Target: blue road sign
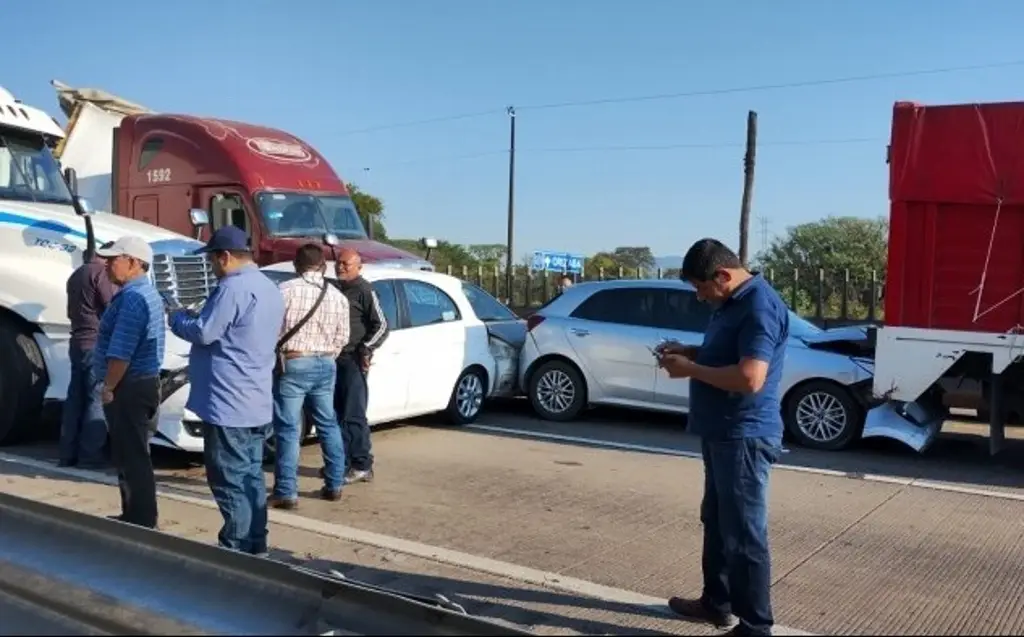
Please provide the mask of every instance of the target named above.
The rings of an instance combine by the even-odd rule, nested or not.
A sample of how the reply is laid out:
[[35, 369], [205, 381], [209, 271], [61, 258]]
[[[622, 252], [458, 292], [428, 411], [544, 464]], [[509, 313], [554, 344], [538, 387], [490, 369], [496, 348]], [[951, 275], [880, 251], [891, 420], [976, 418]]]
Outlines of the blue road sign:
[[584, 263], [584, 257], [581, 255], [576, 255], [562, 252], [540, 251], [535, 251], [533, 255], [532, 269], [535, 270], [549, 272], [549, 271], [562, 272], [573, 274], [582, 274]]

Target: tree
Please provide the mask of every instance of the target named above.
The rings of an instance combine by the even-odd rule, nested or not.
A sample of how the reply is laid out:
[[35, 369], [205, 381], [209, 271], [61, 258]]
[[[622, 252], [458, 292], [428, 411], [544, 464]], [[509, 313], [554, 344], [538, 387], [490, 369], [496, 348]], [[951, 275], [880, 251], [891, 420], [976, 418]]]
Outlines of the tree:
[[492, 266], [497, 265], [504, 267], [507, 250], [507, 246], [503, 244], [475, 244], [467, 246], [468, 253], [482, 265], [487, 266]]
[[774, 272], [777, 288], [791, 289], [795, 271], [799, 271], [799, 308], [793, 308], [802, 313], [813, 310], [811, 300], [818, 297], [819, 269], [826, 273], [823, 288], [825, 302], [829, 307], [841, 303], [841, 293], [844, 282], [845, 272], [849, 271], [851, 296], [847, 303], [861, 304], [869, 301], [866, 296], [871, 273], [875, 272], [879, 279], [884, 279], [887, 255], [888, 221], [884, 218], [871, 219], [852, 217], [829, 217], [823, 220], [803, 224], [789, 228], [786, 235], [773, 241], [768, 249], [757, 256], [756, 264], [763, 272]]
[[642, 246], [638, 247], [616, 247], [611, 255], [622, 267], [633, 270], [642, 269], [647, 271], [654, 270], [656, 261], [651, 249], [647, 246]]
[[361, 190], [355, 183], [349, 183], [348, 187], [349, 193], [364, 226], [369, 232], [372, 226], [372, 236], [379, 241], [387, 241], [387, 232], [383, 223], [384, 215], [384, 204], [382, 200]]

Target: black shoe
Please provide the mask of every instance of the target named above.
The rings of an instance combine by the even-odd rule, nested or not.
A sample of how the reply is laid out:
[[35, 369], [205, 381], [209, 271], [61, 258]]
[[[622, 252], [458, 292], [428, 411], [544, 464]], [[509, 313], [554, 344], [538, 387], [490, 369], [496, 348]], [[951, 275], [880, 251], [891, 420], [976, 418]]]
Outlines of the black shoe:
[[297, 499], [290, 499], [274, 495], [271, 495], [267, 500], [267, 505], [272, 508], [284, 510], [293, 510], [298, 507], [298, 503]]
[[359, 470], [351, 469], [346, 473], [344, 482], [348, 485], [363, 482], [368, 483], [373, 481], [374, 477], [373, 468], [365, 470]]
[[81, 462], [77, 464], [77, 468], [82, 470], [93, 471], [104, 471], [108, 468], [108, 464], [103, 462]]
[[677, 615], [691, 620], [709, 623], [720, 629], [729, 629], [737, 626], [737, 618], [730, 613], [724, 613], [710, 608], [701, 600], [696, 600], [673, 597], [668, 600], [668, 607]]
[[341, 489], [334, 490], [327, 488], [329, 487], [323, 486], [320, 491], [319, 494], [322, 499], [329, 501], [339, 501], [342, 497], [342, 493]]
[[69, 468], [77, 466], [77, 460], [62, 460], [57, 461], [57, 467], [62, 468]]

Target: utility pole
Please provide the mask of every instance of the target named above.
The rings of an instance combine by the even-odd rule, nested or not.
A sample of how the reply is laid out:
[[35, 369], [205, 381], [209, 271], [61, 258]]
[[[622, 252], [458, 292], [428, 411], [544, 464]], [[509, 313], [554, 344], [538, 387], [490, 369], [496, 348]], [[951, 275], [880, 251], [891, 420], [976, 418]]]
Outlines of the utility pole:
[[745, 266], [748, 262], [749, 248], [748, 250], [751, 203], [753, 191], [757, 132], [757, 113], [749, 110], [747, 121], [746, 151], [744, 159], [744, 181], [740, 217], [740, 233], [739, 258]]
[[510, 306], [514, 300], [513, 287], [514, 271], [513, 267], [514, 243], [514, 211], [515, 157], [515, 132], [516, 114], [514, 106], [507, 106], [507, 112], [509, 116], [510, 128], [509, 163], [508, 201], [507, 216], [507, 242], [506, 265], [506, 288], [507, 302]]

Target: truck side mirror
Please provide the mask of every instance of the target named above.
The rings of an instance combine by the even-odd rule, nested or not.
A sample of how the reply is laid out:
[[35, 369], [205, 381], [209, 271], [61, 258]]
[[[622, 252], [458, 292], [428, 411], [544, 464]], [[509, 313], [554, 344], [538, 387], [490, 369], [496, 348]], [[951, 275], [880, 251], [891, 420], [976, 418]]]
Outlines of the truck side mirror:
[[84, 198], [85, 197], [76, 196], [76, 200], [78, 204], [78, 208], [82, 216], [87, 216], [91, 215], [94, 211], [93, 207], [88, 199]]
[[66, 184], [72, 196], [77, 196], [78, 188], [77, 176], [75, 170], [71, 167], [64, 169], [63, 173]]
[[197, 208], [189, 209], [189, 215], [190, 221], [193, 227], [196, 239], [199, 239], [203, 228], [209, 224], [209, 217], [206, 210]]

